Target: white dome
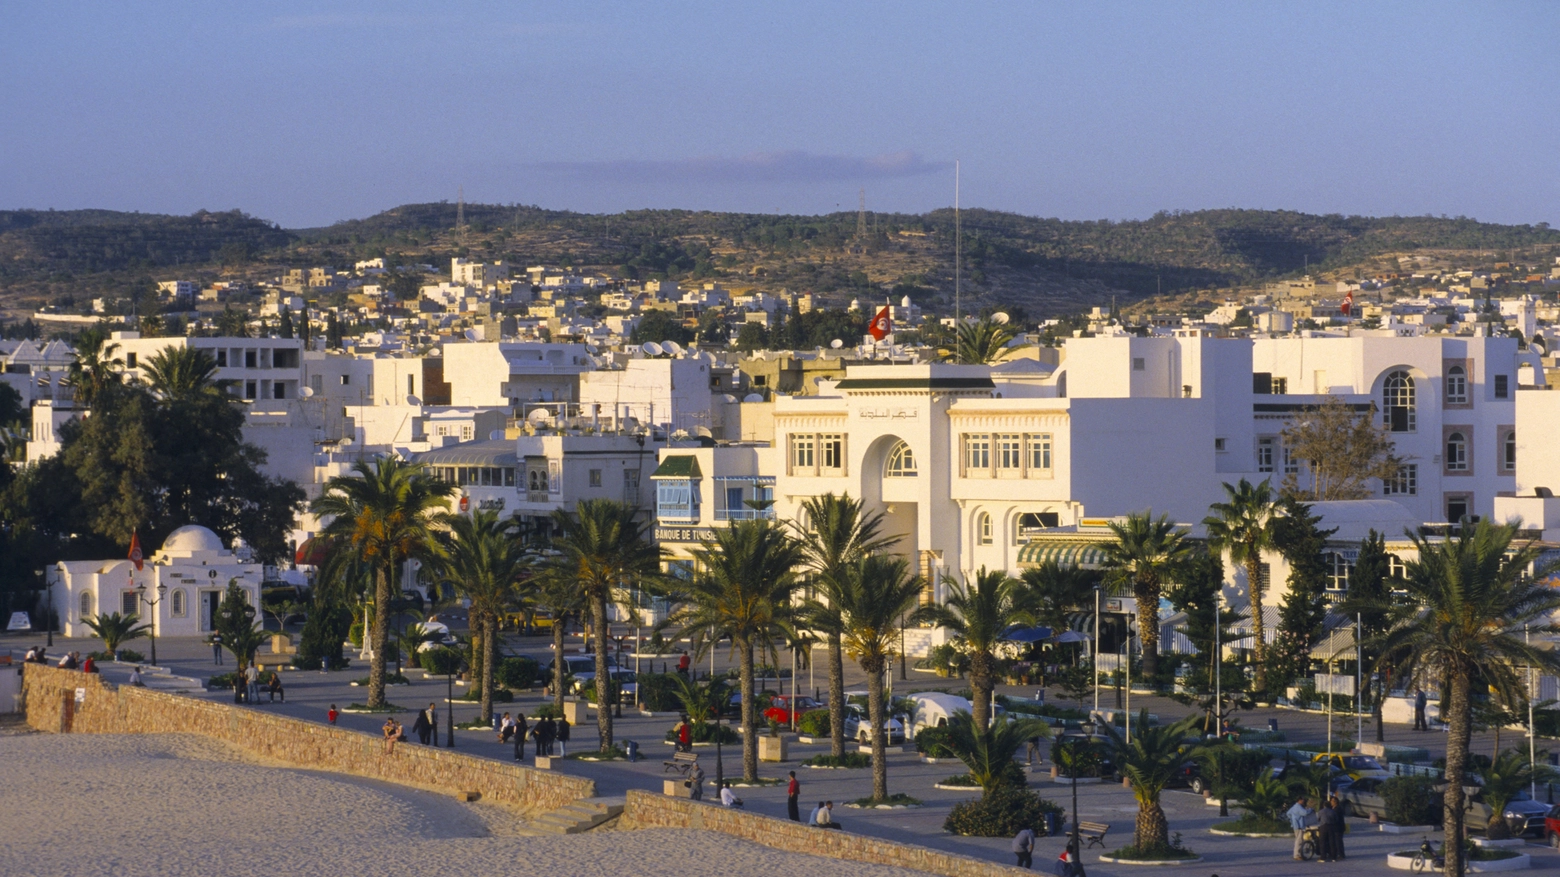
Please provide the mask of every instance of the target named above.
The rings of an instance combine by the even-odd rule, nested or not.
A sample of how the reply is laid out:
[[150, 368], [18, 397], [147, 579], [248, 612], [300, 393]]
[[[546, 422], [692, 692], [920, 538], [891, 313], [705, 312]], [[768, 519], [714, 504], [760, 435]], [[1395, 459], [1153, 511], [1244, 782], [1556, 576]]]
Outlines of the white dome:
[[224, 546], [219, 536], [209, 529], [198, 525], [188, 525], [177, 529], [170, 534], [163, 545], [162, 551], [171, 552], [224, 551]]

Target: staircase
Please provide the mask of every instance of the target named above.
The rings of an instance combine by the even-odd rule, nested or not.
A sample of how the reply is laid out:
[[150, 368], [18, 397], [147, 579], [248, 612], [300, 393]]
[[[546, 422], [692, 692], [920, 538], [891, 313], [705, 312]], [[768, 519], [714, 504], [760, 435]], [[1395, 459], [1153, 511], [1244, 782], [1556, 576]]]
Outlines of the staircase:
[[525, 836], [568, 835], [589, 831], [618, 816], [623, 812], [626, 802], [624, 797], [595, 797], [576, 801], [566, 806], [539, 816], [518, 829], [518, 833]]

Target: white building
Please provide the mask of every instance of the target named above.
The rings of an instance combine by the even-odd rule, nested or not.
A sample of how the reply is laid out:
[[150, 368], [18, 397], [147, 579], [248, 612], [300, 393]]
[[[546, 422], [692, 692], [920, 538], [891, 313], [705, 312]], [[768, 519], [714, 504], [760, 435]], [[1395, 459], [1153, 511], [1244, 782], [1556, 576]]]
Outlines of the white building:
[[484, 290], [497, 285], [499, 281], [508, 279], [510, 275], [509, 266], [500, 260], [490, 263], [473, 262], [458, 258], [452, 258], [451, 279], [454, 284], [474, 287], [479, 290]]
[[145, 363], [164, 350], [171, 348], [194, 348], [204, 351], [216, 364], [215, 380], [226, 385], [230, 394], [246, 401], [296, 400], [304, 383], [301, 365], [303, 345], [300, 339], [212, 337], [173, 337], [143, 338], [135, 331], [112, 332], [110, 343], [118, 345], [118, 355], [124, 359], [126, 378], [133, 381], [145, 381]]
[[443, 379], [449, 385], [450, 403], [455, 405], [519, 407], [527, 403], [571, 403], [577, 399], [581, 374], [596, 367], [585, 344], [510, 342], [494, 342], [447, 344], [443, 352]]

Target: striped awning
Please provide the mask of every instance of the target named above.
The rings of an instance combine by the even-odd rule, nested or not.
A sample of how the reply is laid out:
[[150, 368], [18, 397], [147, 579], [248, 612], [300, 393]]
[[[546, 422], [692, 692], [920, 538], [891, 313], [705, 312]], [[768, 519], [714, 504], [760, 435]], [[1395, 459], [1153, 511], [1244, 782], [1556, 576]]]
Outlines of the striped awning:
[[1039, 566], [1050, 560], [1062, 566], [1099, 567], [1105, 562], [1105, 552], [1097, 542], [1072, 539], [1068, 540], [1037, 538], [1026, 543], [1020, 550], [1017, 561], [1020, 566]]

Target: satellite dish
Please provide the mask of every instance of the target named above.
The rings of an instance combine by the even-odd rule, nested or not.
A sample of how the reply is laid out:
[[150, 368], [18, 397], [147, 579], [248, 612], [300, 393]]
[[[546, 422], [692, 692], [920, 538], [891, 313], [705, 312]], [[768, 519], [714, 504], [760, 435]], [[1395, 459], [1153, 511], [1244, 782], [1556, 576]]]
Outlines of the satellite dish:
[[653, 357], [660, 356], [664, 352], [662, 346], [655, 342], [647, 342], [643, 344], [641, 349], [648, 355]]
[[341, 445], [343, 448], [350, 447], [354, 444], [354, 440], [349, 437], [341, 440]]
[[661, 346], [666, 352], [679, 357], [684, 351], [682, 347], [677, 342], [668, 340], [661, 342]]
[[545, 409], [541, 408], [535, 409], [526, 416], [526, 421], [534, 425], [543, 425], [551, 422], [552, 418], [551, 414]]
[[300, 389], [300, 396], [303, 398], [312, 398], [314, 395], [314, 390], [310, 387], [305, 386]]
[[728, 404], [732, 404], [738, 401], [734, 395], [730, 394], [722, 394], [721, 398], [724, 403]]
[[713, 433], [709, 428], [702, 426], [697, 426], [694, 430], [694, 434], [702, 438], [713, 438]]
[[495, 430], [490, 432], [489, 437], [489, 441], [498, 441], [504, 439], [505, 434], [503, 430]]
[[763, 394], [753, 393], [744, 397], [743, 402], [752, 403], [761, 402], [765, 401]]
[[831, 349], [839, 350], [844, 346], [842, 339], [833, 339], [830, 343]]
[[463, 334], [467, 341], [476, 342], [480, 340], [477, 332], [475, 328], [467, 328]]
[[678, 429], [672, 433], [671, 438], [674, 440], [685, 440], [690, 436], [686, 429]]
[[406, 404], [413, 406], [421, 406], [423, 403], [416, 395], [408, 395], [406, 398]]
[[992, 321], [1000, 325], [1005, 325], [1009, 323], [1011, 318], [1009, 314], [1005, 312], [997, 312], [992, 315]]

